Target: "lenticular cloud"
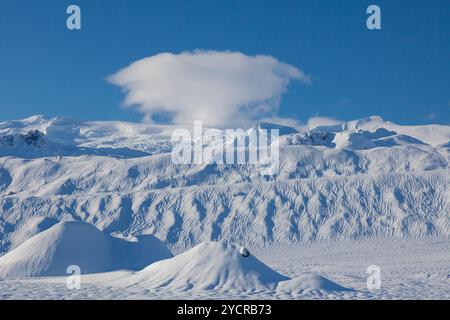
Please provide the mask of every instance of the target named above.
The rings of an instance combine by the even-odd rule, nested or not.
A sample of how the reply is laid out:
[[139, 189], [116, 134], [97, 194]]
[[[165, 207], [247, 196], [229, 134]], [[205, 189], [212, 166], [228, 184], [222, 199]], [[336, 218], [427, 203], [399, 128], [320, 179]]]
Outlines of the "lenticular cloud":
[[137, 61], [107, 78], [113, 84], [122, 88], [126, 94], [125, 105], [136, 108], [145, 115], [146, 120], [153, 120], [163, 113], [174, 124], [188, 124], [200, 119], [205, 125], [218, 127], [246, 125], [250, 121], [266, 116], [274, 115], [277, 110], [280, 99], [291, 80], [299, 80], [306, 84], [311, 80], [300, 70], [293, 66], [280, 62], [273, 57], [260, 55], [256, 56], [248, 56], [239, 52], [196, 51], [177, 54], [163, 53]]

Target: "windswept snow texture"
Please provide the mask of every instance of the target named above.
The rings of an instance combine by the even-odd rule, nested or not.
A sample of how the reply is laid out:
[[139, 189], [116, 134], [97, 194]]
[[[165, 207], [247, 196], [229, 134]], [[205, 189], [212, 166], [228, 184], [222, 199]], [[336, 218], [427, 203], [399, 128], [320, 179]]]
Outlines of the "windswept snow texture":
[[59, 222], [55, 219], [49, 218], [48, 217], [36, 216], [37, 217], [32, 217], [27, 220], [21, 225], [18, 228], [15, 232], [13, 232], [10, 238], [11, 241], [10, 250], [14, 249], [27, 240], [41, 232], [42, 232]]
[[[254, 130], [280, 129], [280, 153], [279, 170], [264, 176], [258, 164], [224, 165], [218, 164], [176, 165], [171, 160], [173, 126], [161, 126], [113, 121], [82, 122], [70, 119], [36, 116], [25, 119], [0, 123], [0, 256], [6, 274], [39, 275], [64, 274], [56, 246], [52, 246], [50, 238], [55, 237], [68, 248], [78, 239], [78, 233], [55, 222], [72, 220], [84, 222], [96, 227], [81, 227], [81, 231], [98, 240], [95, 246], [84, 248], [80, 255], [96, 255], [96, 263], [87, 262], [87, 270], [98, 271], [124, 269], [140, 270], [154, 262], [145, 258], [146, 248], [157, 246], [159, 239], [175, 254], [185, 252], [204, 242], [213, 241], [244, 244], [251, 252], [269, 247], [283, 248], [319, 242], [336, 243], [370, 241], [375, 242], [381, 239], [420, 241], [433, 247], [437, 238], [447, 242], [450, 235], [450, 127], [442, 125], [402, 126], [374, 117], [352, 121], [290, 127], [267, 123], [255, 124]], [[268, 290], [275, 296], [301, 296], [301, 287], [296, 289], [286, 285]], [[180, 288], [187, 286], [174, 272], [164, 275]], [[309, 278], [310, 283], [320, 289], [329, 285], [317, 278]], [[171, 256], [167, 248], [160, 247], [159, 258]], [[195, 278], [195, 285], [202, 287], [215, 284], [201, 281]], [[218, 287], [225, 287], [237, 275], [232, 275]], [[36, 242], [36, 238], [48, 234], [49, 239]], [[216, 141], [205, 139], [203, 145], [213, 145]], [[247, 283], [242, 288], [259, 288], [253, 281], [253, 287]], [[290, 275], [294, 284], [300, 272]], [[149, 278], [150, 285], [164, 284]], [[438, 277], [448, 280], [448, 271]], [[419, 291], [411, 297], [422, 295]], [[225, 140], [226, 145], [234, 142]], [[251, 134], [249, 129], [243, 135]]]
[[156, 238], [145, 239], [141, 242], [130, 242], [120, 239], [116, 239], [108, 236], [93, 226], [82, 222], [72, 221], [65, 221], [57, 224], [27, 240], [16, 248], [0, 258], [0, 276], [5, 277], [61, 276], [68, 274], [67, 268], [72, 265], [78, 266], [83, 274], [103, 272], [127, 268], [137, 270], [155, 261], [171, 257], [171, 253]]

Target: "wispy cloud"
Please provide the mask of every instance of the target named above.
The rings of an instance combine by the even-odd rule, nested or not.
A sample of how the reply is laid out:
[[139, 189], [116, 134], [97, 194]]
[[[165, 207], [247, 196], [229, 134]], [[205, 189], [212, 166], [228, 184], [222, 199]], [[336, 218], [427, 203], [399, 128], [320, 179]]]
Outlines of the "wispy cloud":
[[344, 106], [352, 103], [352, 99], [350, 98], [344, 98], [340, 100], [338, 104], [340, 106]]
[[288, 84], [293, 80], [298, 80], [304, 83], [310, 83], [310, 77], [306, 75], [296, 67], [283, 63], [272, 57], [263, 55], [249, 56], [239, 52], [196, 51], [177, 54], [163, 53], [137, 61], [107, 78], [111, 83], [120, 87], [126, 92], [125, 105], [129, 107], [134, 107], [144, 114], [146, 120], [151, 120], [159, 114], [169, 115], [171, 122], [178, 124], [191, 123], [195, 120], [202, 120], [205, 125], [218, 127], [233, 126], [244, 126], [255, 120], [275, 115], [278, 109], [281, 97], [286, 92]]
[[311, 129], [319, 126], [328, 126], [341, 124], [344, 122], [343, 121], [328, 117], [316, 116], [308, 119], [307, 123], [307, 127]]
[[425, 117], [426, 120], [435, 120], [436, 118], [436, 113], [433, 111], [432, 111], [428, 113]]

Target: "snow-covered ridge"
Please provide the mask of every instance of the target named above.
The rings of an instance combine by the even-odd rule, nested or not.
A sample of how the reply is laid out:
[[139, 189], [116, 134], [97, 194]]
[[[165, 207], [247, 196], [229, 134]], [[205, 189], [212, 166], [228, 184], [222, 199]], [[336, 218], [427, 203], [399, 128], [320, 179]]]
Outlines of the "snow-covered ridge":
[[49, 155], [49, 156], [57, 154], [56, 148], [49, 142], [45, 136], [41, 131], [35, 129], [27, 132], [23, 134], [21, 133], [15, 133], [7, 134], [0, 136], [0, 155], [9, 155], [23, 157], [39, 157], [43, 155]]
[[[29, 132], [38, 131], [44, 134], [47, 141], [54, 145], [52, 152], [45, 152], [45, 149], [40, 155], [41, 157], [58, 155], [70, 155], [74, 156], [85, 154], [125, 157], [134, 157], [171, 151], [170, 135], [174, 128], [170, 126], [150, 126], [145, 124], [114, 121], [97, 121], [83, 122], [71, 119], [59, 117], [51, 118], [47, 118], [43, 116], [34, 116], [29, 118], [21, 120], [8, 121], [0, 123], [0, 137], [17, 134], [28, 134]], [[16, 156], [12, 151], [8, 154], [0, 149], [0, 154], [5, 155]], [[19, 156], [27, 158], [26, 154], [20, 154]], [[37, 157], [31, 153], [28, 157]]]
[[[444, 142], [450, 140], [450, 126], [428, 126], [403, 128], [376, 117], [328, 126], [319, 125], [312, 128], [304, 127], [293, 128], [265, 123], [257, 124], [253, 129], [259, 130], [280, 129], [280, 158], [278, 174], [271, 176], [261, 176], [259, 164], [225, 165], [212, 164], [194, 165], [177, 165], [172, 162], [170, 154], [172, 147], [170, 136], [174, 126], [151, 126], [143, 124], [119, 122], [80, 122], [59, 118], [48, 119], [37, 116], [28, 119], [0, 123], [0, 196], [11, 195], [26, 196], [30, 194], [38, 196], [147, 191], [158, 189], [273, 181], [281, 181], [325, 177], [414, 172], [426, 172], [434, 170], [447, 170], [450, 157], [450, 148]], [[433, 131], [434, 135], [425, 135]]]
[[[107, 149], [118, 151], [109, 155], [119, 155], [132, 157], [167, 153], [172, 150], [172, 144], [170, 140], [171, 132], [178, 127], [115, 121], [93, 121], [83, 122], [60, 117], [48, 118], [41, 116], [34, 116], [26, 119], [0, 122], [0, 147], [5, 146], [5, 142], [11, 142], [14, 137], [41, 134], [45, 135], [45, 140], [54, 145], [60, 153], [67, 153], [71, 149], [71, 155], [86, 154], [89, 150], [93, 154], [100, 154], [99, 150]], [[355, 150], [372, 148], [410, 145], [417, 146], [447, 146], [450, 142], [450, 126], [436, 125], [412, 126], [401, 126], [384, 120], [379, 117], [369, 117], [369, 118], [329, 125], [303, 126], [291, 127], [263, 122], [255, 125], [254, 129], [263, 130], [278, 129], [283, 143], [289, 145], [301, 145], [325, 146], [332, 148], [343, 148]], [[1, 154], [14, 156], [13, 150], [9, 155], [4, 149]], [[43, 152], [42, 156], [54, 155]]]
[[258, 129], [280, 128], [280, 171], [274, 176], [261, 176], [257, 165], [174, 165], [169, 154], [172, 148], [170, 137], [173, 127], [121, 122], [81, 122], [65, 119], [36, 116], [28, 119], [0, 123], [0, 196], [0, 254], [14, 248], [19, 237], [14, 235], [20, 226], [32, 217], [43, 216], [60, 221], [76, 219], [89, 222], [109, 234], [121, 233], [134, 235], [155, 234], [175, 251], [186, 249], [206, 240], [230, 240], [258, 245], [274, 242], [282, 244], [323, 239], [353, 239], [363, 237], [410, 237], [449, 236], [450, 188], [449, 174], [450, 148], [450, 127], [434, 125], [424, 126], [399, 126], [376, 117], [330, 125], [301, 126], [294, 128], [265, 123], [254, 126]]
[[372, 237], [390, 237], [413, 238], [439, 236], [450, 237], [450, 186], [449, 176], [444, 170], [418, 174], [411, 173], [329, 178], [303, 179], [281, 182], [253, 183], [233, 185], [161, 189], [149, 192], [92, 194], [61, 196], [12, 196], [0, 198], [1, 217], [0, 225], [3, 253], [9, 249], [11, 236], [19, 225], [35, 215], [43, 215], [61, 220], [79, 219], [93, 224], [108, 234], [153, 234], [164, 242], [175, 252], [188, 249], [201, 242], [209, 240], [227, 240], [257, 247], [271, 243], [285, 244], [321, 240], [339, 240]]

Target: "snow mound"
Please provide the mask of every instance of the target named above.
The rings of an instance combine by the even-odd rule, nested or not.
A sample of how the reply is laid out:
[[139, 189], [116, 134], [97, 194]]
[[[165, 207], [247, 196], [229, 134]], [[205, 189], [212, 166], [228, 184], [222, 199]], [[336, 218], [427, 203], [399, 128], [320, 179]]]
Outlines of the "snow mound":
[[192, 249], [173, 258], [157, 262], [137, 273], [128, 277], [118, 280], [119, 285], [153, 288], [167, 288], [184, 291], [189, 290], [217, 290], [246, 291], [255, 291], [275, 287], [276, 283], [288, 279], [270, 268], [253, 256], [243, 257], [239, 252], [239, 248], [225, 243], [211, 241], [202, 243]]
[[353, 291], [353, 290], [342, 286], [324, 277], [314, 274], [305, 274], [298, 277], [285, 281], [280, 282], [277, 287], [277, 294], [289, 294], [296, 295], [306, 293], [323, 293], [331, 291]]
[[53, 276], [66, 275], [67, 268], [71, 265], [76, 265], [80, 267], [82, 273], [94, 273], [108, 270], [111, 264], [112, 259], [109, 248], [108, 237], [93, 226], [80, 222], [70, 221], [59, 223], [49, 229], [38, 234], [31, 238], [15, 249], [0, 258], [0, 276], [7, 277]]
[[[139, 270], [145, 266], [158, 260], [172, 257], [170, 251], [157, 239], [153, 236], [141, 236], [131, 239], [122, 239], [110, 237], [92, 225], [76, 221], [67, 221], [58, 223], [46, 230], [35, 235], [5, 255], [0, 258], [0, 277], [66, 276], [67, 267], [71, 265], [79, 266], [83, 274], [103, 272], [121, 269]], [[31, 220], [16, 234], [18, 243], [24, 234], [36, 231], [42, 224], [48, 221]]]

